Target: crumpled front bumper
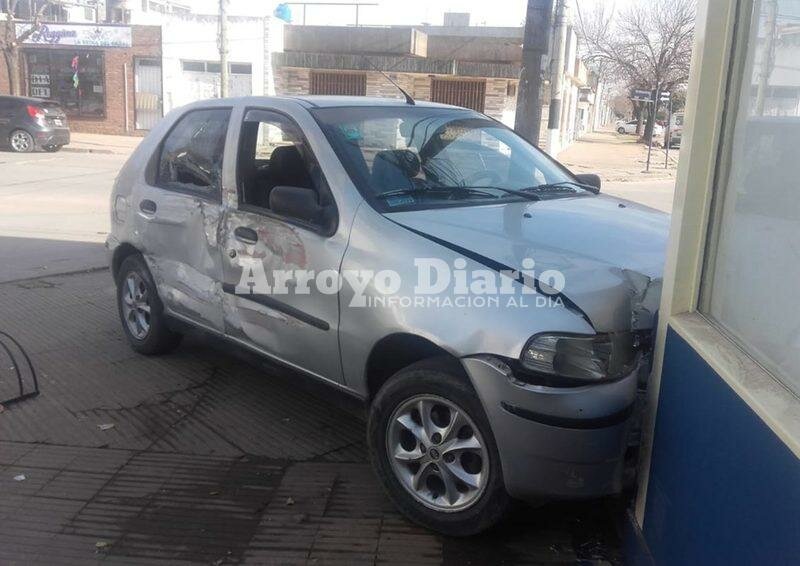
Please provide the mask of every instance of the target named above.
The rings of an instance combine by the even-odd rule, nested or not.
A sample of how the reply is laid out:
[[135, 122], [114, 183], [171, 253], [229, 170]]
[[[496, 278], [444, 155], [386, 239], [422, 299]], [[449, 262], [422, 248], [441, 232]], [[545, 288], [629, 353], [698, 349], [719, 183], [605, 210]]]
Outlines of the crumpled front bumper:
[[551, 387], [528, 384], [517, 380], [501, 360], [490, 356], [476, 356], [461, 360], [483, 404], [498, 446], [506, 489], [512, 497], [525, 500], [592, 498], [621, 492], [626, 451], [636, 398], [640, 370], [613, 382], [576, 387]]

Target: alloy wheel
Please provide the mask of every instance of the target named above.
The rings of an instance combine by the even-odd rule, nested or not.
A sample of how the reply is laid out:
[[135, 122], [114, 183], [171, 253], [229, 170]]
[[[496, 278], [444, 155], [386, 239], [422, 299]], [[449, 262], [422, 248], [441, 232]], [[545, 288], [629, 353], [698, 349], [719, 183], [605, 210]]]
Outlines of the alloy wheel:
[[417, 501], [432, 509], [445, 512], [461, 511], [476, 503], [484, 491], [487, 484], [489, 471], [489, 453], [477, 427], [464, 410], [449, 400], [433, 395], [419, 395], [408, 399], [397, 407], [391, 417], [387, 430], [387, 455], [394, 473], [401, 484]]
[[124, 318], [129, 330], [134, 337], [139, 340], [145, 340], [150, 332], [151, 308], [149, 291], [144, 280], [138, 273], [132, 272], [126, 278], [123, 283], [124, 287], [122, 290], [123, 310]]
[[17, 152], [26, 152], [31, 150], [34, 144], [33, 139], [29, 133], [23, 130], [19, 130], [12, 133], [10, 140], [10, 144], [13, 150]]

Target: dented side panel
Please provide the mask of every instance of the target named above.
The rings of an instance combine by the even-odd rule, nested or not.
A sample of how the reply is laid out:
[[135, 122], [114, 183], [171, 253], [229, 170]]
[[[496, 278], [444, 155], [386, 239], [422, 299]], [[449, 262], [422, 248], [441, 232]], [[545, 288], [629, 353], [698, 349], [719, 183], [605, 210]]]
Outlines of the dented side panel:
[[[283, 361], [328, 380], [338, 382], [342, 381], [338, 338], [339, 316], [338, 297], [336, 293], [322, 293], [314, 284], [308, 285], [308, 294], [295, 292], [302, 284], [294, 273], [288, 276], [286, 287], [290, 292], [285, 294], [275, 290], [266, 298], [241, 293], [243, 270], [246, 277], [249, 263], [253, 260], [260, 262], [270, 286], [275, 286], [275, 272], [295, 272], [299, 270], [315, 274], [328, 270], [338, 270], [347, 242], [342, 232], [328, 238], [314, 232], [262, 214], [232, 210], [228, 214], [223, 231], [226, 235], [225, 291], [223, 296], [224, 324], [229, 336], [260, 348]], [[234, 230], [238, 227], [250, 228], [258, 234], [258, 242], [254, 245], [241, 243], [234, 236]]]
[[221, 294], [222, 265], [218, 243], [218, 227], [223, 214], [221, 205], [193, 196], [148, 187], [141, 191], [141, 198], [152, 200], [157, 203], [157, 213], [151, 217], [138, 213], [137, 222], [140, 226], [141, 248], [159, 290], [159, 294], [168, 311], [190, 319], [219, 332], [224, 330], [222, 317]]

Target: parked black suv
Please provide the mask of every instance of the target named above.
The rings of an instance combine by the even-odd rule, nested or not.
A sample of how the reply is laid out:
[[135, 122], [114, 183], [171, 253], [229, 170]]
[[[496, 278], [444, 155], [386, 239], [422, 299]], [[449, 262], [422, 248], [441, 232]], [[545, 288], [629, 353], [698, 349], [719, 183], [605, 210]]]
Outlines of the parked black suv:
[[38, 148], [52, 152], [57, 151], [70, 142], [70, 134], [65, 113], [57, 102], [28, 97], [6, 96], [0, 96], [0, 144], [7, 145], [14, 152], [30, 152]]

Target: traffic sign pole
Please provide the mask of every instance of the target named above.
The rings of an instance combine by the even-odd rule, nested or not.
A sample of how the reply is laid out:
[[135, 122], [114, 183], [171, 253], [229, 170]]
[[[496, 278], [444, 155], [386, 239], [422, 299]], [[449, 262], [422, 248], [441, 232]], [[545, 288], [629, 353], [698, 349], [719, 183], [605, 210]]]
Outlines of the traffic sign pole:
[[668, 167], [669, 159], [669, 152], [671, 144], [671, 129], [672, 107], [671, 97], [668, 104], [668, 111], [666, 132], [665, 145], [666, 143], [665, 162], [665, 169], [669, 168]]
[[652, 149], [652, 145], [653, 131], [656, 123], [658, 107], [658, 103], [660, 98], [660, 83], [657, 83], [654, 101], [653, 102], [653, 115], [652, 119], [653, 121], [652, 126], [648, 140], [648, 151], [646, 167], [646, 172], [649, 172], [650, 168], [651, 155]]

